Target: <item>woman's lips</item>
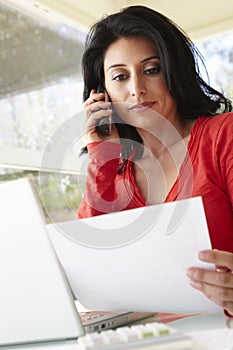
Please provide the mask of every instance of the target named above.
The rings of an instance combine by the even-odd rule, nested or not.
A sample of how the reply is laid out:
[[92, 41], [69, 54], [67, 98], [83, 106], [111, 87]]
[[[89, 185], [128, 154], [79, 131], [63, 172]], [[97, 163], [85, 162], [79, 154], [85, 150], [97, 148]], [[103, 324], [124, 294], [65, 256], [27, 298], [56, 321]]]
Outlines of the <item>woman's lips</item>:
[[147, 110], [151, 108], [154, 104], [156, 102], [146, 102], [142, 103], [136, 104], [130, 107], [129, 110], [137, 113], [138, 112], [142, 113], [142, 112]]

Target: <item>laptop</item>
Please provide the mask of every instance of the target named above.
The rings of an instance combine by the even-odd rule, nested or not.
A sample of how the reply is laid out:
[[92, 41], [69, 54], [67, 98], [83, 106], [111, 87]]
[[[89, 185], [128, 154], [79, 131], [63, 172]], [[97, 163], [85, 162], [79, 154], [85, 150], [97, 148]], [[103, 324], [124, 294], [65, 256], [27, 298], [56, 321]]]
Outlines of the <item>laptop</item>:
[[77, 310], [71, 289], [45, 229], [45, 222], [42, 211], [31, 183], [26, 178], [0, 183], [0, 207], [1, 219], [0, 242], [0, 278], [1, 282], [0, 295], [0, 347], [57, 342], [69, 342], [76, 341], [78, 337], [88, 332], [112, 328], [144, 318], [149, 317], [152, 313], [114, 312], [92, 312], [82, 313], [83, 325]]
[[57, 259], [44, 227], [44, 222], [42, 212], [39, 208], [35, 195], [29, 181], [21, 179], [0, 184], [0, 207], [1, 219], [0, 242], [0, 278], [1, 282], [0, 295], [0, 346], [13, 346], [77, 340], [84, 332], [69, 286]]
[[142, 321], [144, 320], [148, 321], [149, 318], [152, 317], [154, 322], [160, 322], [161, 320], [159, 316], [155, 313], [151, 312], [142, 312], [122, 311], [118, 312], [110, 311], [89, 311], [85, 312], [80, 312], [79, 314], [84, 328], [86, 333], [90, 333], [104, 331], [110, 329], [115, 329], [119, 327], [127, 325], [131, 325], [138, 321]]

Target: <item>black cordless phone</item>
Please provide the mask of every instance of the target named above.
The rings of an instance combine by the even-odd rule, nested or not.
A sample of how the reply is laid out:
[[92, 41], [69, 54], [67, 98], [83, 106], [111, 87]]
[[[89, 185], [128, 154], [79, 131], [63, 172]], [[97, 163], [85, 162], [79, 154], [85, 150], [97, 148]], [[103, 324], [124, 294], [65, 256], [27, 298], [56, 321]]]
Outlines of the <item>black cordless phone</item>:
[[[111, 124], [109, 118], [110, 117], [103, 117], [99, 119], [96, 124], [96, 129], [97, 133], [101, 136], [106, 136], [110, 135], [111, 131]], [[102, 86], [99, 85], [97, 89], [97, 93], [105, 93], [105, 100], [108, 100], [108, 96], [105, 90]]]

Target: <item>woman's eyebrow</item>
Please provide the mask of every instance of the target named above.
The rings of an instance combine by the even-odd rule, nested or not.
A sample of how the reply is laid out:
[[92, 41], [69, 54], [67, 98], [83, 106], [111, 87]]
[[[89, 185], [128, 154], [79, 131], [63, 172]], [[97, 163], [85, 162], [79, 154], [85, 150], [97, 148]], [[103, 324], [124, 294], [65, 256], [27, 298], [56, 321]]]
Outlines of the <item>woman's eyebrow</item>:
[[109, 66], [107, 69], [107, 71], [113, 68], [120, 67], [124, 67], [127, 65], [125, 64], [116, 64]]
[[[125, 67], [126, 65], [127, 64], [123, 64], [119, 63], [120, 64], [114, 64], [108, 67], [107, 70], [107, 71], [113, 68], [120, 67]], [[143, 63], [148, 61], [152, 59], [159, 59], [159, 56], [155, 55], [153, 56], [148, 57], [144, 59], [139, 63]]]
[[143, 63], [152, 59], [159, 59], [159, 56], [155, 55], [153, 56], [151, 56], [142, 60], [141, 63]]

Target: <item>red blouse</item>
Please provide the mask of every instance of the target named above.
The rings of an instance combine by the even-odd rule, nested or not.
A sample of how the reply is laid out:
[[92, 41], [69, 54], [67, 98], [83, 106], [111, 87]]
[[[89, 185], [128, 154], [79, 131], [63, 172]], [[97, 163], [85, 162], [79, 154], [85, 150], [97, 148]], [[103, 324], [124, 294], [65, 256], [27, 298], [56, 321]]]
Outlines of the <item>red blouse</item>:
[[[191, 137], [188, 146], [186, 157], [180, 169], [178, 177], [166, 198], [165, 202], [168, 202], [198, 196], [202, 196], [211, 240], [213, 248], [216, 248], [233, 252], [233, 113], [226, 113], [212, 117], [199, 117], [196, 122], [191, 132]], [[85, 193], [78, 211], [78, 217], [81, 218], [140, 207], [147, 205], [135, 181], [133, 170], [133, 154], [121, 173], [117, 174], [120, 162], [121, 145], [113, 142], [96, 142], [88, 145], [88, 148], [90, 160], [88, 170]]]

